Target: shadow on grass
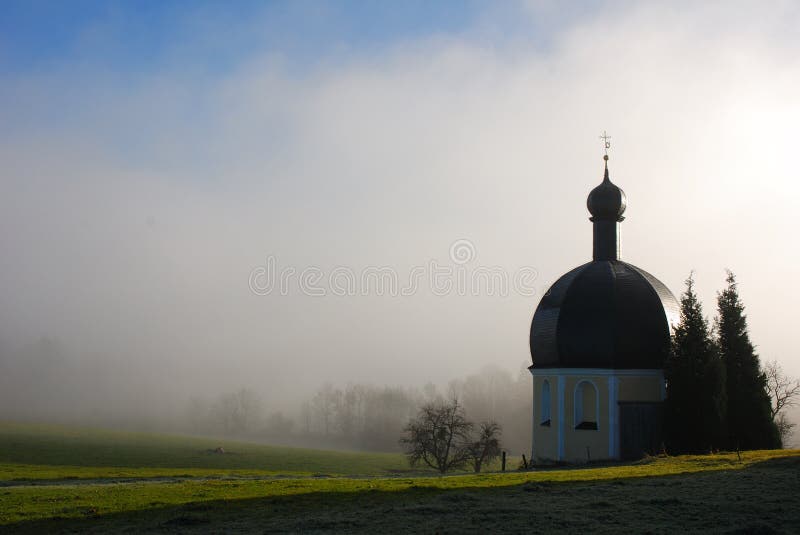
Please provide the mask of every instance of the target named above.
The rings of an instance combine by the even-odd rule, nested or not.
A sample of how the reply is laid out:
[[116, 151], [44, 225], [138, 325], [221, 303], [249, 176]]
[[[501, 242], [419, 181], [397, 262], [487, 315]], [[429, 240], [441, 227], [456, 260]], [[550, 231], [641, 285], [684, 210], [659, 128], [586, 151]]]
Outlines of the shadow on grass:
[[126, 513], [99, 515], [91, 510], [83, 511], [87, 518], [53, 519], [23, 522], [0, 528], [19, 533], [125, 533], [160, 532], [201, 533], [298, 532], [475, 533], [488, 531], [521, 532], [613, 533], [622, 532], [673, 533], [678, 530], [730, 533], [796, 533], [800, 524], [800, 457], [785, 457], [758, 462], [740, 470], [723, 470], [690, 474], [642, 477], [583, 482], [531, 482], [503, 487], [481, 488], [473, 487], [445, 490], [421, 486], [400, 491], [314, 492], [302, 495], [194, 502], [172, 507], [153, 502], [151, 509]]

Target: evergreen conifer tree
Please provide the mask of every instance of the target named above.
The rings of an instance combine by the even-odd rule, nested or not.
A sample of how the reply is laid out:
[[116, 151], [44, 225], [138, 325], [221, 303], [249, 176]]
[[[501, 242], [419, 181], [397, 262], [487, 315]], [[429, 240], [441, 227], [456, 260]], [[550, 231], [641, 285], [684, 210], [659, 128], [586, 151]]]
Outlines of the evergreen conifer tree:
[[665, 407], [665, 436], [668, 447], [674, 453], [701, 453], [722, 447], [725, 440], [724, 420], [725, 416], [725, 371], [698, 298], [694, 290], [694, 281], [691, 275], [686, 281], [686, 289], [681, 298], [681, 322], [675, 328], [672, 346], [666, 365], [667, 397]]
[[771, 417], [771, 403], [766, 387], [766, 377], [761, 369], [758, 356], [749, 338], [748, 329], [744, 307], [739, 297], [735, 275], [728, 270], [727, 288], [718, 294], [718, 316], [717, 321], [718, 343], [726, 371], [727, 415], [729, 440], [727, 445], [732, 449], [767, 449], [780, 447], [780, 434]]

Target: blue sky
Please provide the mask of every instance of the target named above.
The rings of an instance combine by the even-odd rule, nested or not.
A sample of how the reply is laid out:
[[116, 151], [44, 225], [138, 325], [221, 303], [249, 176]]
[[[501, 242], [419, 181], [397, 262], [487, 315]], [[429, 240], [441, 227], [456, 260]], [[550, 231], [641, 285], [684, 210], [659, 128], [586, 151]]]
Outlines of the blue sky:
[[177, 57], [207, 71], [226, 71], [258, 54], [268, 51], [282, 55], [301, 67], [332, 56], [372, 53], [384, 47], [425, 37], [457, 37], [470, 31], [489, 41], [500, 42], [513, 38], [545, 47], [550, 38], [571, 21], [590, 16], [602, 6], [601, 2], [588, 0], [563, 6], [549, 2], [493, 2], [486, 0], [401, 1], [329, 0], [266, 1], [244, 0], [229, 2], [205, 0], [193, 1], [176, 0], [162, 1], [77, 0], [73, 2], [12, 0], [3, 3], [3, 15], [0, 19], [0, 72], [8, 73], [45, 70], [63, 64], [78, 64], [131, 73], [156, 71]]
[[248, 1], [229, 2], [211, 1], [145, 1], [135, 2], [78, 0], [74, 2], [42, 1], [4, 2], [0, 28], [2, 70], [36, 70], [63, 61], [84, 61], [100, 63], [112, 69], [143, 70], [156, 67], [165, 56], [188, 47], [201, 55], [208, 68], [223, 68], [247, 58], [249, 51], [273, 49], [294, 57], [315, 57], [337, 48], [382, 46], [387, 43], [434, 33], [456, 33], [469, 25], [480, 8], [475, 2], [425, 2], [421, 0], [398, 2], [338, 1], [310, 1], [278, 2]]

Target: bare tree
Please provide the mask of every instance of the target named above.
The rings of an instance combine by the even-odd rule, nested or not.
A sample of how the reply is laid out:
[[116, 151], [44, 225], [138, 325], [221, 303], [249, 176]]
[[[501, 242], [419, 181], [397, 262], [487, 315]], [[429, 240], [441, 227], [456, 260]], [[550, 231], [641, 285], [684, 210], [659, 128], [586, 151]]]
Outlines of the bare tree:
[[244, 433], [252, 430], [256, 422], [260, 419], [262, 408], [261, 402], [258, 396], [253, 391], [246, 388], [243, 388], [235, 392], [223, 395], [219, 399], [213, 408], [226, 433]]
[[473, 466], [475, 472], [479, 473], [484, 463], [488, 463], [497, 458], [501, 455], [501, 447], [499, 437], [502, 433], [500, 425], [493, 421], [481, 422], [478, 438], [470, 447], [470, 461]]
[[421, 408], [416, 418], [412, 419], [404, 429], [405, 435], [400, 441], [404, 448], [411, 465], [416, 466], [420, 461], [443, 474], [450, 470], [464, 466], [471, 457], [471, 446], [470, 433], [474, 425], [466, 420], [463, 410], [456, 399], [449, 402], [428, 403]]
[[786, 375], [777, 360], [767, 361], [764, 367], [764, 372], [767, 379], [767, 391], [772, 401], [771, 410], [771, 415], [773, 420], [777, 426], [780, 433], [782, 442], [786, 444], [792, 433], [795, 424], [789, 421], [784, 411], [786, 407], [792, 406], [796, 405], [800, 396], [800, 379], [795, 379]]
[[317, 414], [324, 430], [326, 437], [330, 432], [332, 425], [332, 421], [339, 403], [342, 394], [340, 390], [334, 388], [332, 384], [326, 382], [318, 391], [311, 401], [312, 410]]
[[790, 421], [785, 413], [781, 413], [776, 416], [775, 423], [781, 436], [781, 440], [783, 447], [788, 447], [789, 440], [793, 434], [793, 430], [796, 424]]
[[362, 394], [363, 388], [358, 385], [349, 384], [344, 390], [341, 396], [337, 398], [336, 414], [337, 420], [337, 428], [345, 437], [354, 437], [363, 416], [363, 398]]
[[508, 370], [492, 365], [486, 366], [476, 373], [452, 382], [451, 386], [456, 385], [459, 392], [459, 399], [469, 419], [475, 422], [494, 421], [503, 428], [503, 443], [508, 449], [522, 451], [529, 448], [530, 444], [532, 416], [531, 411], [530, 373], [524, 363], [517, 374], [513, 374]]

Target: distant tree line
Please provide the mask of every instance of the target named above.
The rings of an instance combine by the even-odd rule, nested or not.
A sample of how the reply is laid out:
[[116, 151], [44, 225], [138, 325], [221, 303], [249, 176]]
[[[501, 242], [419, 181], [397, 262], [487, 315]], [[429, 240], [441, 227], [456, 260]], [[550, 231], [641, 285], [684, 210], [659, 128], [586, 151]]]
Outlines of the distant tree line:
[[728, 272], [727, 287], [717, 295], [717, 314], [714, 325], [710, 327], [694, 289], [693, 276], [687, 279], [680, 306], [681, 321], [677, 326], [666, 368], [667, 391], [665, 422], [666, 447], [673, 453], [700, 453], [722, 449], [735, 450], [779, 448], [788, 437], [793, 426], [786, 420], [783, 408], [793, 404], [800, 391], [800, 383], [787, 378], [775, 362], [763, 368], [749, 336], [744, 306], [739, 296], [736, 279], [732, 272]]
[[426, 405], [443, 403], [445, 399], [458, 399], [460, 408], [472, 422], [495, 422], [504, 429], [505, 444], [514, 451], [522, 454], [530, 449], [531, 423], [531, 396], [530, 375], [524, 367], [516, 375], [492, 365], [461, 380], [452, 380], [443, 392], [431, 382], [420, 388], [411, 388], [354, 384], [341, 387], [324, 384], [302, 407], [298, 436], [306, 442], [310, 440], [320, 444], [368, 450], [398, 451], [398, 438], [409, 421]]
[[421, 390], [394, 386], [385, 386], [379, 387], [360, 384], [350, 384], [340, 389], [327, 382], [302, 406], [300, 434], [305, 441], [326, 446], [330, 445], [367, 450], [396, 450], [397, 432], [425, 401], [435, 396], [435, 388], [431, 384]]
[[187, 412], [187, 422], [190, 431], [196, 432], [240, 436], [244, 436], [252, 433], [263, 427], [263, 419], [264, 407], [258, 395], [250, 389], [242, 388], [236, 391], [219, 395], [215, 400], [210, 402], [204, 398], [195, 397], [190, 400]]
[[488, 366], [479, 372], [462, 379], [452, 381], [443, 389], [429, 383], [421, 387], [379, 386], [355, 383], [339, 386], [329, 383], [324, 384], [303, 402], [286, 412], [270, 409], [252, 390], [242, 389], [217, 396], [213, 399], [200, 397], [192, 399], [187, 407], [185, 427], [192, 433], [263, 439], [271, 442], [302, 446], [380, 451], [400, 451], [399, 437], [411, 418], [416, 416], [422, 407], [458, 398], [460, 410], [473, 422], [492, 422], [503, 429], [504, 443], [510, 451], [519, 454], [529, 451], [531, 432], [531, 396], [530, 375], [524, 367], [516, 374], [494, 366]]

